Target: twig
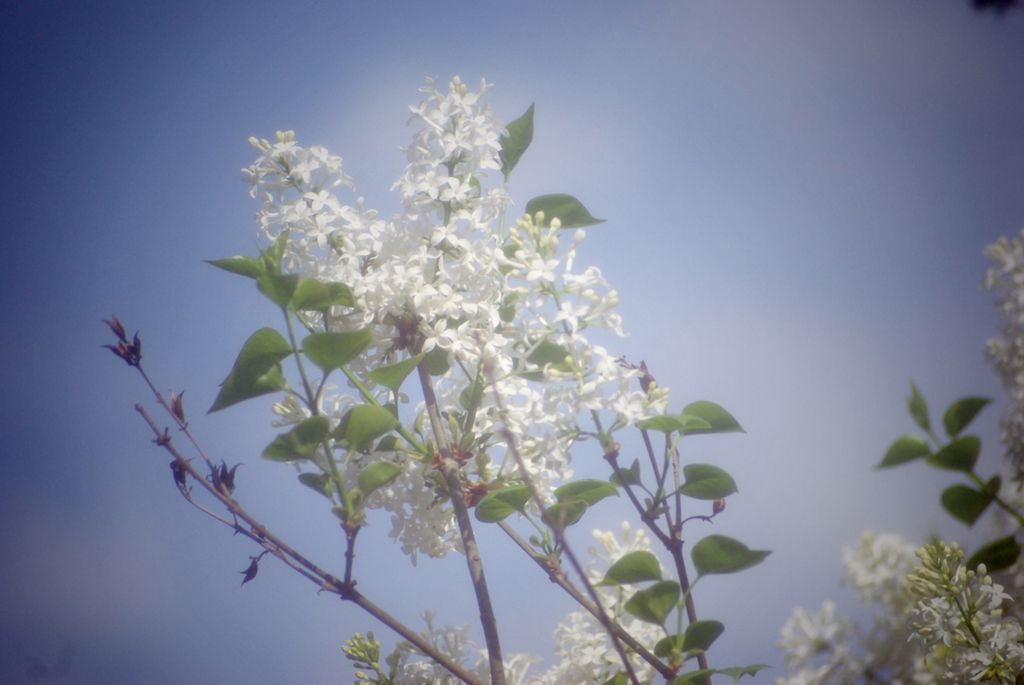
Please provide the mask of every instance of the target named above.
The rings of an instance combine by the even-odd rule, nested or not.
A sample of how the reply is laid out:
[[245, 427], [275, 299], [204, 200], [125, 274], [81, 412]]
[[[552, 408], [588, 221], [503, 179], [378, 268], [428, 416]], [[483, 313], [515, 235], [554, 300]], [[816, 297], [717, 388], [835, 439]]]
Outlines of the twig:
[[497, 624], [487, 585], [482, 561], [465, 500], [459, 474], [460, 465], [453, 455], [450, 443], [442, 425], [437, 403], [429, 373], [423, 361], [417, 368], [427, 410], [439, 455], [437, 465], [445, 481], [459, 530], [471, 581], [475, 593], [487, 650], [492, 685], [505, 685], [505, 675]]
[[[598, 620], [608, 633], [611, 641], [633, 685], [639, 685], [639, 681], [616, 633], [612, 627], [613, 623], [605, 610], [595, 589], [590, 581], [577, 557], [568, 544], [564, 534], [564, 527], [556, 524], [549, 524], [554, 534], [556, 543], [564, 550], [598, 612], [596, 616]], [[544, 515], [547, 510], [536, 486], [528, 471], [524, 460], [516, 444], [514, 436], [508, 426], [508, 421], [502, 398], [497, 388], [497, 381], [494, 375], [493, 363], [485, 365], [494, 394], [496, 407], [503, 424], [501, 432], [506, 442], [507, 447], [518, 467], [523, 480], [530, 490], [531, 497], [540, 510], [542, 519], [547, 519]]]

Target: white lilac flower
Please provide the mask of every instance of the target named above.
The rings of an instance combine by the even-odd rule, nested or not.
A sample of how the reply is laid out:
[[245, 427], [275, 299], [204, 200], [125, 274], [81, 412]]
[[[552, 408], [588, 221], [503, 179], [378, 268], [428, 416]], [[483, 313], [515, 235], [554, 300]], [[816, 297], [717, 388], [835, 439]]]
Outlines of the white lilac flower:
[[937, 543], [922, 547], [917, 553], [922, 564], [907, 578], [915, 602], [912, 610], [915, 631], [913, 639], [921, 643], [929, 653], [928, 658], [943, 668], [945, 677], [953, 681], [978, 681], [1013, 682], [1018, 674], [1024, 671], [1024, 630], [1016, 619], [1005, 616], [1004, 604], [1012, 598], [986, 572], [984, 565], [979, 565], [977, 571], [969, 571], [963, 563], [963, 551], [956, 545]]
[[[505, 236], [501, 226], [511, 203], [500, 173], [501, 137], [506, 130], [483, 99], [490, 87], [485, 81], [474, 91], [456, 77], [444, 89], [428, 79], [422, 101], [409, 109], [417, 130], [406, 152], [407, 165], [392, 189], [401, 194], [402, 212], [384, 221], [358, 197], [341, 159], [320, 146], [300, 146], [293, 131], [278, 132], [274, 140], [250, 138], [260, 157], [243, 172], [253, 197], [261, 202], [257, 218], [263, 240], [273, 241], [288, 231], [283, 261], [286, 272], [348, 285], [354, 295], [355, 307], [334, 306], [327, 314], [303, 312], [300, 317], [310, 330], [347, 331], [369, 327], [374, 337], [369, 349], [348, 367], [382, 403], [392, 400], [387, 390], [368, 381], [367, 372], [420, 351], [443, 350], [450, 363], [450, 372], [434, 378], [435, 393], [443, 407], [460, 411], [460, 398], [486, 362], [498, 379], [486, 392], [476, 414], [473, 434], [490, 437], [474, 448], [487, 458], [468, 460], [462, 474], [471, 482], [519, 475], [502, 430], [507, 428], [537, 485], [546, 493], [572, 475], [571, 450], [583, 431], [594, 431], [588, 413], [600, 410], [608, 430], [616, 430], [665, 409], [667, 389], [641, 391], [635, 370], [623, 367], [607, 350], [591, 343], [584, 333], [601, 327], [622, 335], [616, 294], [595, 268], [575, 269], [576, 250], [584, 238], [584, 231], [562, 232], [557, 219], [545, 223], [542, 216], [522, 217]], [[432, 486], [431, 468], [399, 451], [384, 456], [407, 465], [400, 477], [372, 498], [368, 505], [387, 509], [392, 514], [392, 534], [414, 560], [417, 552], [437, 556], [458, 548], [449, 508]], [[347, 388], [322, 392], [319, 411], [336, 422], [351, 405], [366, 401]], [[526, 359], [542, 340], [566, 350], [565, 364], [536, 365]], [[276, 408], [284, 424], [303, 419], [306, 411], [292, 398]], [[505, 416], [496, 411], [495, 391], [503, 400]], [[529, 380], [523, 372], [540, 372], [546, 380]], [[421, 403], [404, 419], [411, 420], [424, 411]]]
[[1024, 475], [1024, 230], [1015, 238], [1002, 237], [985, 249], [985, 254], [991, 258], [993, 264], [985, 273], [984, 286], [998, 295], [996, 308], [1002, 323], [1001, 335], [987, 341], [986, 352], [988, 359], [999, 374], [1008, 393], [1010, 402], [1002, 421], [1002, 441], [1006, 450], [1006, 458], [1016, 471], [1016, 479], [1021, 480]]
[[[555, 632], [556, 653], [559, 663], [531, 681], [539, 685], [576, 685], [580, 683], [600, 683], [622, 669], [622, 665], [606, 631], [589, 612], [578, 610], [572, 612], [560, 623]], [[599, 545], [588, 550], [596, 562], [587, 569], [592, 582], [597, 583], [610, 565], [627, 553], [639, 550], [650, 551], [650, 541], [643, 531], [633, 532], [627, 522], [623, 522], [621, 537], [616, 537], [612, 532], [595, 530], [593, 534]], [[624, 604], [630, 593], [622, 588], [600, 586], [598, 590], [608, 615], [642, 644], [653, 645], [664, 635], [660, 627], [639, 620], [624, 611]], [[641, 682], [654, 676], [653, 670], [647, 663], [633, 657], [630, 662]]]
[[852, 587], [866, 605], [876, 601], [882, 604], [891, 612], [898, 613], [905, 602], [904, 583], [906, 575], [917, 565], [916, 548], [895, 534], [865, 531], [856, 545], [844, 547], [842, 553], [844, 568], [844, 582]]
[[791, 669], [807, 666], [820, 657], [824, 657], [830, 667], [849, 656], [846, 641], [853, 631], [853, 626], [846, 618], [837, 615], [835, 603], [827, 599], [819, 612], [811, 613], [801, 607], [795, 608], [790, 617], [782, 626], [778, 645], [783, 651], [787, 664]]

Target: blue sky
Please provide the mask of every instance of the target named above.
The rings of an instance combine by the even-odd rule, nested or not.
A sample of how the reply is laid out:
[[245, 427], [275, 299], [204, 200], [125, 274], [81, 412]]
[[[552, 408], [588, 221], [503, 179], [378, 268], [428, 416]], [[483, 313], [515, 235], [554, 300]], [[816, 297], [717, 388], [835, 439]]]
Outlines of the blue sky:
[[[388, 189], [403, 167], [407, 110], [425, 76], [493, 81], [492, 107], [507, 121], [536, 103], [536, 136], [512, 183], [519, 203], [546, 192], [571, 192], [608, 223], [592, 229], [580, 259], [598, 265], [620, 293], [628, 337], [617, 344], [624, 354], [647, 361], [678, 407], [696, 398], [718, 401], [739, 417], [748, 434], [694, 440], [694, 456], [726, 466], [741, 488], [714, 529], [774, 553], [761, 568], [701, 584], [697, 609], [728, 627], [711, 656], [715, 665], [770, 662], [778, 676], [777, 629], [797, 603], [816, 608], [829, 595], [857, 608], [838, 584], [840, 550], [867, 528], [894, 530], [919, 541], [932, 531], [964, 539], [965, 529], [941, 513], [936, 496], [952, 477], [911, 467], [887, 474], [871, 470], [890, 441], [912, 427], [902, 408], [909, 378], [915, 378], [936, 410], [963, 394], [1001, 395], [981, 352], [996, 323], [989, 296], [980, 289], [985, 245], [1024, 226], [1024, 87], [1024, 16], [976, 14], [961, 0], [865, 3], [382, 3], [217, 3], [13, 2], [0, 9], [6, 258], [0, 277], [4, 329], [0, 405], [4, 476], [0, 483], [0, 681], [21, 683], [34, 660], [53, 666], [69, 648], [65, 683], [346, 683], [340, 643], [354, 631], [384, 630], [270, 562], [243, 591], [237, 585], [253, 549], [183, 504], [132, 405], [147, 397], [140, 382], [100, 347], [109, 336], [100, 320], [114, 313], [144, 337], [147, 367], [162, 389], [185, 390], [193, 427], [213, 453], [237, 462], [252, 511], [326, 564], [339, 567], [341, 543], [327, 510], [282, 467], [257, 457], [272, 435], [267, 402], [202, 417], [244, 338], [275, 315], [248, 286], [201, 261], [255, 250], [254, 205], [238, 175], [254, 156], [245, 139], [286, 128], [341, 155], [367, 202], [388, 214], [396, 208]], [[366, 547], [364, 588], [411, 622], [427, 607], [447, 623], [473, 623], [457, 558], [411, 568], [393, 544]], [[569, 605], [495, 537], [487, 539], [507, 649], [548, 653], [553, 626]], [[990, 470], [997, 466], [998, 405], [979, 418]], [[622, 513], [611, 505], [591, 525], [613, 526]], [[388, 523], [379, 519], [366, 537], [383, 537]], [[598, 474], [600, 465], [580, 461], [580, 472]]]

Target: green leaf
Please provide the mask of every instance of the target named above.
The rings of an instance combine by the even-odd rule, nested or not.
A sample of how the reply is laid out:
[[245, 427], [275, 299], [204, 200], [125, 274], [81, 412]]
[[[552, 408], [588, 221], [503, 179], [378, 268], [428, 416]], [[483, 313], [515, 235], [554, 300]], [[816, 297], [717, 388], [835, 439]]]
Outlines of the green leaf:
[[373, 381], [390, 389], [393, 393], [397, 394], [402, 383], [408, 375], [414, 371], [424, 356], [423, 353], [417, 355], [386, 366], [379, 367], [369, 372], [368, 377]]
[[355, 406], [344, 415], [333, 434], [336, 439], [345, 441], [350, 449], [363, 452], [371, 448], [374, 440], [398, 426], [399, 422], [389, 410], [377, 405], [364, 404]]
[[661, 570], [657, 558], [650, 551], [638, 550], [627, 554], [620, 558], [609, 568], [600, 584], [605, 585], [620, 585], [643, 582], [653, 580], [661, 580]]
[[247, 256], [233, 256], [228, 258], [213, 260], [204, 260], [209, 264], [226, 271], [254, 279], [264, 275], [263, 263], [256, 258]]
[[957, 484], [946, 488], [941, 495], [941, 503], [947, 512], [967, 525], [972, 526], [993, 500], [992, 496], [984, 492], [975, 490], [969, 486]]
[[893, 442], [876, 468], [887, 468], [899, 465], [928, 455], [932, 452], [927, 442], [924, 438], [914, 435], [905, 435]]
[[298, 478], [301, 483], [314, 490], [326, 497], [330, 498], [333, 491], [333, 483], [331, 479], [327, 474], [319, 473], [306, 472], [299, 474]]
[[727, 675], [733, 679], [734, 683], [746, 675], [753, 677], [760, 671], [771, 667], [766, 664], [755, 664], [742, 667], [730, 667], [719, 669], [716, 672]]
[[673, 681], [672, 685], [703, 685], [710, 681], [710, 676], [717, 672], [713, 669], [699, 669], [682, 674]]
[[696, 401], [684, 407], [682, 415], [696, 417], [710, 424], [710, 429], [696, 428], [687, 430], [687, 434], [713, 433], [746, 432], [731, 414], [718, 404], [708, 401]]
[[560, 219], [562, 228], [576, 228], [589, 226], [604, 222], [606, 220], [594, 218], [584, 206], [575, 197], [565, 194], [549, 194], [530, 199], [524, 212], [532, 217], [539, 211], [543, 211], [545, 216], [542, 225], [549, 226], [552, 219], [556, 217]]
[[327, 437], [329, 429], [329, 420], [322, 416], [313, 416], [302, 421], [289, 431], [276, 437], [263, 451], [262, 456], [267, 459], [286, 462], [312, 458], [317, 448]]
[[524, 114], [506, 126], [507, 134], [501, 137], [501, 148], [500, 152], [501, 168], [505, 181], [508, 181], [510, 174], [532, 141], [533, 131], [534, 106], [532, 103]]
[[956, 438], [962, 430], [967, 427], [985, 406], [990, 403], [990, 399], [979, 397], [968, 397], [957, 400], [946, 411], [943, 418], [944, 427], [949, 437]]
[[367, 496], [379, 488], [395, 480], [401, 472], [401, 468], [397, 465], [391, 462], [385, 461], [378, 461], [368, 465], [361, 470], [358, 477], [358, 486], [360, 491]]
[[737, 572], [750, 568], [760, 563], [769, 555], [770, 551], [751, 550], [741, 542], [727, 536], [714, 534], [707, 536], [696, 543], [691, 552], [691, 556], [699, 575], [721, 574]]
[[302, 345], [303, 353], [326, 374], [343, 366], [356, 357], [366, 349], [372, 341], [372, 331], [368, 328], [349, 332], [331, 333], [312, 333], [304, 339]]
[[566, 358], [570, 356], [569, 350], [563, 346], [545, 339], [537, 345], [527, 357], [527, 361], [538, 366], [542, 367], [548, 364], [561, 365], [565, 364]]
[[703, 429], [710, 428], [711, 424], [704, 420], [694, 416], [666, 414], [649, 418], [638, 422], [636, 426], [642, 430], [652, 430], [667, 433], [678, 432], [682, 434], [694, 432], [699, 432]]
[[291, 297], [291, 306], [296, 310], [304, 310], [321, 311], [335, 305], [354, 307], [355, 301], [351, 289], [346, 284], [338, 282], [328, 282], [307, 278], [300, 278]]
[[986, 544], [977, 550], [968, 560], [966, 564], [968, 569], [975, 570], [979, 564], [984, 563], [988, 572], [997, 572], [1007, 569], [1015, 563], [1021, 554], [1021, 547], [1016, 541], [1013, 534]]
[[930, 430], [930, 422], [928, 410], [925, 400], [919, 392], [915, 384], [911, 380], [911, 394], [907, 399], [907, 405], [909, 413], [917, 425], [926, 432]]
[[528, 485], [515, 485], [490, 492], [475, 507], [475, 517], [482, 522], [499, 522], [515, 512], [522, 512], [531, 495]]
[[708, 500], [716, 500], [737, 492], [737, 487], [731, 476], [721, 468], [706, 464], [689, 464], [684, 467], [685, 483], [678, 489], [681, 494], [697, 499]]
[[663, 659], [670, 659], [681, 654], [684, 638], [684, 634], [673, 634], [661, 639], [655, 646], [654, 651], [655, 655]]
[[993, 475], [982, 489], [985, 494], [993, 498], [998, 495], [1001, 487], [1001, 476], [997, 475]]
[[561, 503], [575, 501], [581, 501], [588, 505], [592, 505], [609, 496], [618, 496], [618, 491], [614, 486], [605, 481], [590, 479], [585, 479], [568, 483], [557, 488], [554, 492], [557, 501]]
[[268, 248], [260, 253], [260, 258], [264, 266], [264, 271], [267, 273], [280, 274], [283, 257], [289, 236], [289, 230], [281, 231], [278, 237]]
[[572, 525], [580, 520], [588, 507], [587, 503], [582, 500], [569, 500], [569, 501], [557, 503], [546, 508], [542, 516], [542, 520], [548, 525], [553, 528], [564, 528]]
[[640, 473], [639, 460], [635, 458], [629, 468], [625, 469], [620, 469], [618, 473], [613, 473], [609, 480], [612, 484], [617, 486], [626, 485], [636, 485], [641, 482]]
[[256, 278], [258, 290], [277, 305], [285, 308], [290, 302], [299, 280], [298, 276], [294, 274], [284, 274], [268, 273]]
[[926, 462], [934, 467], [967, 472], [972, 472], [980, 451], [980, 439], [976, 436], [965, 436], [954, 440], [932, 455], [926, 457]]
[[285, 382], [279, 365], [280, 361], [292, 353], [292, 349], [284, 338], [272, 328], [262, 328], [251, 335], [244, 344], [229, 374], [222, 383], [218, 395], [208, 413], [214, 412], [250, 398], [277, 391], [285, 388]]
[[450, 367], [449, 353], [444, 349], [436, 346], [429, 351], [423, 359], [423, 362], [430, 376], [440, 376], [446, 374]]
[[684, 651], [699, 650], [707, 651], [717, 638], [721, 635], [724, 630], [724, 626], [721, 622], [714, 620], [698, 620], [688, 626], [685, 632], [685, 636], [682, 648]]
[[601, 685], [629, 685], [629, 678], [624, 672], [620, 671], [618, 673], [604, 681]]
[[678, 601], [680, 594], [680, 586], [674, 581], [659, 581], [647, 588], [636, 592], [625, 604], [624, 608], [626, 612], [643, 621], [663, 626], [665, 620]]

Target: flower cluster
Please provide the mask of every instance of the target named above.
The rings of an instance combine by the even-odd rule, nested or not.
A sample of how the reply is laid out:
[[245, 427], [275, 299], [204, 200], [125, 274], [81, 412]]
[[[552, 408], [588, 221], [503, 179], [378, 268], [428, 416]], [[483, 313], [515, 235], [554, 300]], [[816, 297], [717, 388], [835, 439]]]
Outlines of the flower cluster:
[[1024, 228], [1016, 238], [1003, 237], [985, 249], [985, 253], [994, 263], [986, 272], [984, 279], [985, 288], [997, 294], [996, 308], [1002, 322], [1001, 336], [989, 339], [986, 344], [986, 355], [1001, 377], [1010, 399], [1009, 406], [1002, 422], [1002, 441], [1006, 449], [1007, 462], [1015, 469], [1015, 479], [1024, 480]]
[[798, 607], [781, 629], [779, 646], [783, 651], [790, 672], [776, 681], [780, 685], [872, 682], [871, 678], [884, 678], [886, 682], [923, 682], [918, 653], [905, 645], [910, 628], [905, 612], [909, 600], [906, 585], [906, 576], [916, 565], [915, 548], [897, 535], [865, 530], [857, 544], [843, 548], [844, 582], [854, 590], [864, 604], [877, 608], [875, 622], [869, 631], [863, 631], [851, 620], [838, 614], [835, 603], [827, 600], [819, 612], [812, 613]]
[[930, 660], [942, 669], [944, 677], [951, 681], [980, 681], [1015, 682], [1017, 675], [1024, 672], [1024, 630], [1018, 621], [1004, 616], [1004, 603], [1011, 599], [1001, 585], [994, 583], [982, 563], [975, 571], [968, 570], [963, 561], [963, 551], [956, 545], [933, 543], [918, 550], [921, 566], [908, 577], [909, 587], [915, 601], [912, 611], [915, 631], [913, 637], [924, 646]]
[[[620, 670], [622, 665], [610, 643], [609, 635], [596, 619], [586, 611], [578, 610], [570, 613], [555, 630], [557, 664], [540, 673], [530, 673], [539, 660], [523, 654], [505, 655], [506, 681], [512, 685], [574, 685], [603, 682]], [[386, 660], [391, 667], [393, 685], [455, 684], [459, 681], [441, 667], [427, 659], [410, 644], [404, 642], [399, 644]], [[466, 628], [440, 627], [434, 625], [433, 615], [429, 611], [423, 615], [427, 626], [422, 636], [442, 653], [458, 662], [475, 664], [470, 670], [478, 675], [484, 683], [487, 679], [487, 659], [485, 651], [477, 650], [470, 639]], [[594, 530], [593, 534], [599, 545], [588, 549], [593, 560], [587, 572], [596, 584], [603, 576], [604, 571], [625, 554], [639, 550], [650, 551], [650, 541], [643, 531], [632, 531], [628, 523], [623, 522], [620, 537], [609, 531]], [[625, 600], [621, 588], [600, 587], [602, 601], [612, 619], [643, 644], [655, 644], [663, 634], [657, 626], [643, 622], [626, 613], [623, 607]], [[655, 675], [649, 665], [634, 658], [633, 667], [641, 681], [647, 681]]]
[[[539, 685], [572, 685], [580, 683], [602, 683], [620, 670], [622, 665], [612, 645], [608, 633], [590, 613], [582, 610], [574, 610], [560, 623], [555, 631], [556, 655], [561, 661], [534, 681]], [[631, 552], [641, 550], [650, 551], [650, 540], [642, 530], [632, 531], [628, 523], [622, 522], [621, 540], [610, 531], [594, 530], [593, 535], [599, 546], [588, 549], [595, 562], [588, 570], [591, 582], [596, 585], [603, 577], [603, 570], [598, 572], [598, 565], [605, 570], [621, 557]], [[623, 610], [627, 595], [622, 588], [600, 586], [599, 592], [609, 616], [642, 644], [655, 644], [663, 634], [657, 626], [637, 619]], [[634, 658], [632, 665], [639, 679], [645, 681], [655, 675], [649, 665]]]
[[[409, 109], [418, 130], [407, 152], [407, 166], [393, 188], [402, 195], [402, 212], [388, 221], [364, 206], [339, 158], [320, 147], [300, 147], [292, 132], [278, 132], [275, 141], [250, 139], [261, 156], [243, 172], [261, 206], [256, 217], [265, 240], [288, 234], [283, 263], [289, 273], [348, 285], [356, 304], [300, 314], [309, 330], [339, 332], [370, 328], [374, 343], [349, 367], [384, 404], [409, 399], [367, 379], [376, 367], [421, 355], [439, 356], [441, 369], [433, 379], [435, 394], [452, 427], [451, 441], [475, 457], [464, 461], [461, 476], [469, 484], [486, 484], [519, 475], [504, 440], [511, 434], [534, 482], [544, 494], [571, 475], [571, 449], [586, 433], [594, 434], [593, 416], [610, 432], [662, 411], [668, 398], [664, 388], [639, 389], [636, 371], [587, 338], [587, 330], [603, 328], [622, 334], [615, 293], [595, 267], [576, 270], [574, 262], [584, 232], [570, 233], [541, 213], [520, 218], [506, 232], [505, 217], [511, 205], [505, 183], [489, 183], [489, 175], [501, 170], [502, 125], [483, 100], [490, 87], [485, 81], [474, 92], [456, 76], [444, 90], [428, 79], [423, 101]], [[402, 464], [402, 476], [374, 494], [368, 503], [392, 514], [392, 534], [415, 563], [417, 553], [439, 556], [460, 548], [453, 521], [434, 468], [400, 451], [373, 455]], [[318, 411], [337, 421], [357, 399], [345, 392], [320, 394]], [[302, 403], [287, 399], [274, 408], [283, 423], [302, 421], [310, 412]], [[487, 387], [474, 408], [471, 426], [456, 417], [475, 384]], [[423, 403], [412, 411], [410, 426], [422, 425]], [[348, 466], [354, 471], [362, 466], [355, 458]], [[496, 396], [500, 397], [505, 412], [498, 412]]]

